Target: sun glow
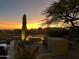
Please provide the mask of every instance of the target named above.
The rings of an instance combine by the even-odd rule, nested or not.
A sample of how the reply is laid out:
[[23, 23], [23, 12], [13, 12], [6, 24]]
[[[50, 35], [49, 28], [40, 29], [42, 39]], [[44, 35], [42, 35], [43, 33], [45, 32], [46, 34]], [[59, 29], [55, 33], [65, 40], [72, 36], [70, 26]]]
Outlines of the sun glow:
[[[22, 27], [22, 25], [21, 24], [11, 25], [1, 25], [0, 23], [0, 29], [21, 29]], [[37, 28], [41, 27], [40, 23], [33, 23], [31, 24], [27, 24], [27, 29], [39, 29]], [[59, 27], [63, 28], [67, 26], [68, 25], [64, 24], [60, 23], [61, 24], [53, 24], [49, 27], [54, 27], [61, 28]], [[47, 26], [42, 26], [43, 28]]]
[[[31, 24], [27, 24], [26, 27], [27, 25], [27, 29], [37, 29], [41, 26], [40, 25], [39, 23], [33, 23]], [[19, 24], [17, 27], [17, 29], [21, 29], [22, 27], [23, 26]]]
[[[2, 23], [1, 21], [0, 28], [1, 29], [11, 29], [9, 30], [18, 29], [22, 29], [22, 25], [21, 22], [16, 23], [18, 22], [14, 23], [16, 22], [4, 22]], [[41, 22], [36, 21], [35, 23], [35, 19], [33, 23], [33, 19], [30, 23], [30, 21], [28, 22], [27, 23], [26, 27], [27, 25], [27, 29], [38, 29], [40, 26], [41, 28]], [[58, 28], [62, 27], [61, 28], [67, 27], [68, 25], [61, 22], [62, 23], [56, 24], [50, 24], [52, 25], [49, 27], [54, 27]], [[48, 27], [46, 25], [44, 26], [42, 26], [42, 28]]]
[[27, 24], [27, 29], [36, 29], [40, 27], [39, 23], [35, 23], [31, 24]]

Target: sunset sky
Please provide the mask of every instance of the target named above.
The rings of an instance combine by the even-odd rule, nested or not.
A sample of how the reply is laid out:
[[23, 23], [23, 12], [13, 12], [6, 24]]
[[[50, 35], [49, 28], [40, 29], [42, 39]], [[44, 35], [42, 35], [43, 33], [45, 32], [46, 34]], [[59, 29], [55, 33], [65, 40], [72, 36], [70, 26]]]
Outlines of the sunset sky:
[[27, 19], [28, 25], [27, 25], [29, 30], [31, 28], [36, 28], [40, 27], [40, 23], [39, 25], [41, 19], [44, 19], [44, 16], [41, 14], [42, 12], [43, 11], [52, 3], [50, 2], [55, 0], [0, 0], [0, 29], [16, 29], [21, 28], [22, 18], [23, 14], [26, 14], [27, 15]]

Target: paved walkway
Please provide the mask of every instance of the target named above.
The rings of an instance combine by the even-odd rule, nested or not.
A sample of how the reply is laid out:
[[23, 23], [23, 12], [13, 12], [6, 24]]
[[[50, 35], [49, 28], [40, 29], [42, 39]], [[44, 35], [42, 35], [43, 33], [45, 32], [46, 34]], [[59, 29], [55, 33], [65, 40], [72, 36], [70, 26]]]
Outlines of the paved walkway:
[[79, 47], [78, 49], [79, 46], [75, 46], [77, 47], [73, 50], [67, 51], [69, 52], [65, 55], [63, 55], [57, 56], [52, 53], [52, 54], [47, 51], [48, 50], [44, 48], [43, 45], [40, 45], [40, 54], [35, 58], [38, 59], [79, 59]]
[[74, 50], [67, 51], [69, 52], [65, 55], [63, 55], [57, 56], [52, 53], [49, 53], [47, 49], [45, 48], [44, 47], [42, 44], [32, 44], [28, 45], [29, 50], [30, 49], [33, 49], [37, 47], [39, 47], [39, 53], [37, 53], [37, 55], [35, 59], [79, 59], [79, 47], [78, 49], [79, 45], [77, 46], [76, 47]]

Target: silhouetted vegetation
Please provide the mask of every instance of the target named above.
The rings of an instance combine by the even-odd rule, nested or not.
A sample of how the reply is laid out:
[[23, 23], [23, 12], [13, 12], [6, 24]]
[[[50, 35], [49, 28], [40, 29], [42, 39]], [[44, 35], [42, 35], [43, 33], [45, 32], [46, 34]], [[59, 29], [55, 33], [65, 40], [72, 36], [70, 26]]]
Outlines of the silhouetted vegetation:
[[38, 54], [39, 48], [38, 46], [36, 47], [31, 48], [31, 45], [29, 48], [28, 45], [26, 42], [22, 41], [18, 43], [17, 49], [16, 53], [17, 51], [16, 55], [17, 53], [16, 59], [35, 59], [36, 55]]
[[79, 29], [71, 29], [67, 32], [69, 32], [69, 39], [72, 40], [79, 40]]
[[47, 35], [51, 37], [60, 37], [67, 38], [69, 40], [79, 40], [79, 29], [71, 29], [73, 28], [68, 29], [58, 28], [49, 28], [48, 32], [47, 30]]
[[68, 31], [66, 29], [58, 28], [51, 28], [53, 29], [49, 29], [47, 33], [48, 36], [55, 37], [64, 37], [68, 35]]
[[57, 2], [53, 2], [44, 12], [45, 15], [47, 19], [45, 20], [47, 20], [47, 24], [50, 24], [57, 21], [62, 21], [63, 19], [63, 22], [70, 24], [71, 24], [72, 27], [75, 27], [78, 22], [78, 21], [75, 20], [79, 20], [79, 0], [60, 0]]

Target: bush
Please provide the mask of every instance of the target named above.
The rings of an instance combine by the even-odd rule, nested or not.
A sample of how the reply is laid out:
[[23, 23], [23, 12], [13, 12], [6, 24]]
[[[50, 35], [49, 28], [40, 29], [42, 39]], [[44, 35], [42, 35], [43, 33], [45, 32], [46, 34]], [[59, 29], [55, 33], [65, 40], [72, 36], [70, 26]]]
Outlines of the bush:
[[48, 36], [53, 37], [65, 37], [68, 33], [68, 31], [63, 29], [56, 29], [52, 30], [52, 29], [48, 31], [47, 34]]

